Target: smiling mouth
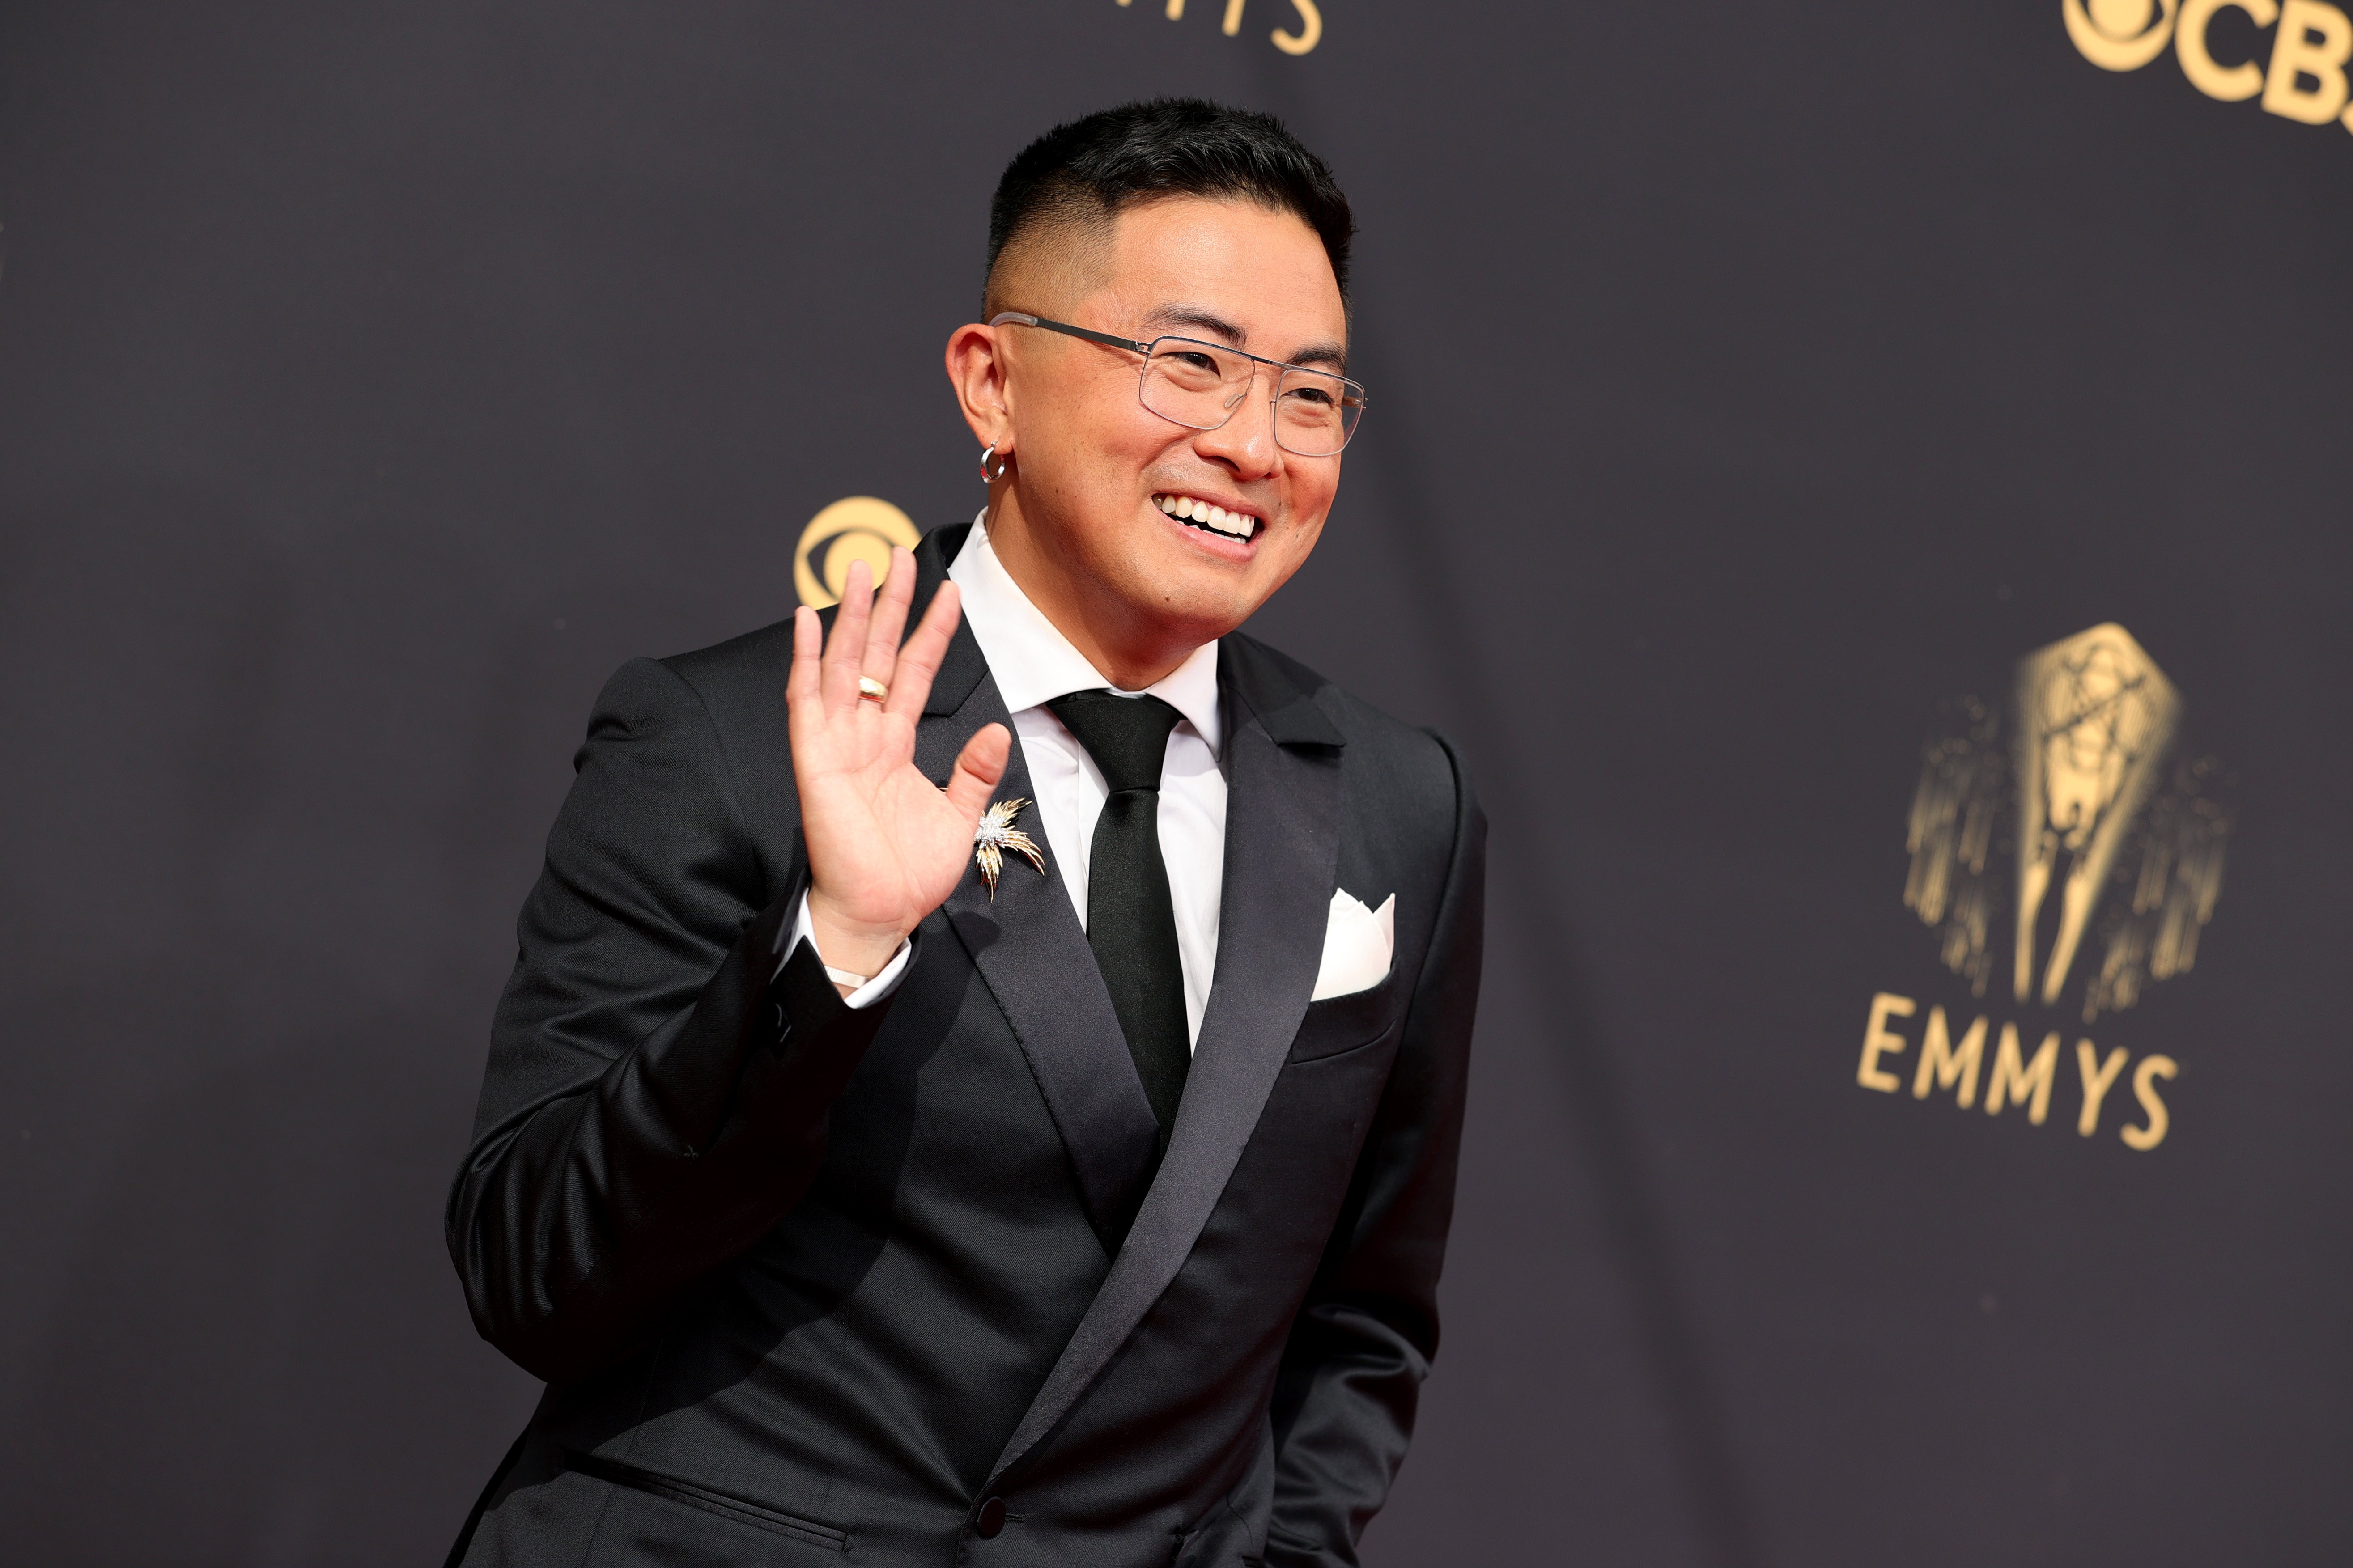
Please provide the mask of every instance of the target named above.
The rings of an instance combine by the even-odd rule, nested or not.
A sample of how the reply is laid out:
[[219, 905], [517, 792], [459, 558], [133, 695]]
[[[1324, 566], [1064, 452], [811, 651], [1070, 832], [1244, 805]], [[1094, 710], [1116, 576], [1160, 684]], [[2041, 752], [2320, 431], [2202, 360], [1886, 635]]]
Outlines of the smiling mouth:
[[1263, 526], [1262, 520], [1248, 512], [1229, 510], [1194, 497], [1173, 492], [1154, 494], [1152, 500], [1159, 510], [1194, 528], [1230, 539], [1247, 542]]

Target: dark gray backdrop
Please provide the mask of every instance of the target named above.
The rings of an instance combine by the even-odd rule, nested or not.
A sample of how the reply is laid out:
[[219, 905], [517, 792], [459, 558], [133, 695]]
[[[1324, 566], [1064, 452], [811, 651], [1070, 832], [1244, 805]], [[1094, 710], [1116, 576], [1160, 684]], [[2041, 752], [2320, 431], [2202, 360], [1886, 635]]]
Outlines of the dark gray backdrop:
[[[1269, 43], [1288, 0], [1251, 0], [1230, 38], [1218, 0], [876, 5], [420, 0], [399, 6], [12, 0], [0, 22], [0, 1509], [10, 1558], [57, 1565], [433, 1562], [535, 1391], [471, 1334], [438, 1235], [520, 903], [594, 690], [622, 658], [701, 646], [786, 614], [800, 525], [837, 497], [881, 494], [929, 526], [968, 517], [981, 492], [937, 360], [976, 300], [987, 190], [1006, 157], [1054, 119], [1147, 91], [1198, 91], [1281, 111], [1335, 163], [1362, 215], [1357, 361], [1375, 397], [1324, 547], [1255, 628], [1359, 691], [1466, 742], [1495, 819], [1492, 942], [1442, 1352], [1419, 1441], [1367, 1561], [1671, 1564], [2323, 1563], [2353, 1551], [2343, 973], [2349, 937], [2347, 437], [2353, 136], [2200, 97], [2171, 62], [2111, 75], [2077, 55], [2052, 5], [1461, 6], [1325, 0], [1320, 46], [1296, 59]], [[2107, 618], [2126, 624], [2189, 698], [2198, 737], [2238, 774], [2229, 879], [2195, 970], [2089, 1034], [2182, 1063], [2161, 1147], [2078, 1135], [2071, 1059], [2045, 1127], [1858, 1088], [1855, 1053], [1873, 992], [1978, 1011], [1902, 903], [1905, 812], [1940, 699], [2000, 691], [2021, 654]], [[2217, 52], [2259, 41], [2225, 12]]]

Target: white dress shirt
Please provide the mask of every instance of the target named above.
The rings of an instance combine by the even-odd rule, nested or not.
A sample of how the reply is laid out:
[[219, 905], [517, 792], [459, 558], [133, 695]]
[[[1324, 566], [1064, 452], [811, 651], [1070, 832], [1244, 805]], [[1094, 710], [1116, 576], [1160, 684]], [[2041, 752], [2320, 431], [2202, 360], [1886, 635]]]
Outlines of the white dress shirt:
[[[1037, 816], [1082, 928], [1086, 921], [1092, 837], [1110, 791], [1095, 762], [1046, 703], [1073, 691], [1113, 688], [1032, 603], [1005, 568], [988, 542], [983, 512], [947, 573], [960, 589], [963, 616], [978, 644], [1008, 710], [1029, 772]], [[1173, 672], [1141, 693], [1167, 701], [1182, 717], [1170, 734], [1163, 767], [1157, 829], [1170, 888], [1184, 982], [1188, 1035], [1196, 1043], [1215, 969], [1222, 885], [1228, 785], [1219, 766], [1223, 725], [1218, 684], [1218, 647], [1214, 642], [1198, 647]], [[904, 946], [886, 968], [846, 1000], [859, 1008], [891, 994], [903, 971], [908, 951]], [[796, 934], [815, 945], [804, 900]], [[1008, 861], [1006, 876], [1035, 874], [1017, 861]]]

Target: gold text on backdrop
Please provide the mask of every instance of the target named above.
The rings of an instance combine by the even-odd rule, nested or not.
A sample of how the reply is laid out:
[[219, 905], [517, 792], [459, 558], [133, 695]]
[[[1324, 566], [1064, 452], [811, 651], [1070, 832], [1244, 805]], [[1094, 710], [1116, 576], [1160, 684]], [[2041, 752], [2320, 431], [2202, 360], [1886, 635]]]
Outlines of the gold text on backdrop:
[[878, 584], [887, 574], [893, 544], [913, 549], [920, 541], [920, 532], [907, 514], [891, 503], [874, 497], [858, 496], [838, 500], [818, 512], [803, 530], [794, 555], [795, 584], [801, 603], [821, 610], [839, 602], [852, 562], [866, 560]]
[[[1976, 1101], [1989, 1019], [1979, 1015], [1957, 1041], [1943, 1006], [1931, 1006], [1919, 1041], [1920, 1052], [1910, 1086], [1913, 1098], [1925, 1100], [1935, 1092], [1952, 1091], [1958, 1110], [1970, 1110]], [[2025, 1058], [2017, 1024], [2003, 1021], [1983, 1107], [1987, 1116], [2000, 1116], [2007, 1107], [2022, 1108], [2031, 1126], [2045, 1124], [2063, 1041], [2060, 1030], [2047, 1031], [2030, 1061]], [[1883, 991], [1872, 997], [1856, 1081], [1864, 1088], [1892, 1095], [1905, 1088], [1902, 1076], [1883, 1064], [1910, 1048], [1909, 1039], [1890, 1026], [1890, 1019], [1915, 1016], [1919, 1004], [1913, 998]], [[2153, 1151], [2170, 1131], [2170, 1111], [2157, 1089], [2157, 1080], [2176, 1079], [2180, 1069], [2171, 1057], [2153, 1053], [2143, 1058], [2129, 1080], [2145, 1121], [2120, 1127], [2118, 1137], [2129, 1149]], [[2075, 1043], [2074, 1058], [2081, 1087], [2075, 1129], [2085, 1139], [2096, 1134], [2110, 1089], [2116, 1086], [2131, 1054], [2125, 1047], [2114, 1047], [2103, 1057], [2092, 1040], [2084, 1037]]]
[[[1295, 57], [1303, 55], [1314, 49], [1321, 40], [1324, 26], [1321, 11], [1316, 0], [1285, 0], [1296, 16], [1297, 33], [1278, 26], [1270, 36], [1273, 45], [1283, 52]], [[1234, 37], [1240, 30], [1248, 0], [1225, 0], [1221, 26], [1224, 36]], [[1166, 0], [1165, 16], [1168, 21], [1181, 21], [1185, 14], [1187, 0]], [[1130, 5], [1133, 0], [1116, 0], [1123, 8]]]
[[[2242, 101], [2261, 95], [2263, 108], [2276, 116], [2315, 126], [2338, 121], [2353, 132], [2353, 82], [2348, 82], [2348, 65], [2353, 58], [2353, 18], [2325, 0], [2062, 0], [2066, 32], [2085, 58], [2109, 71], [2133, 71], [2152, 63], [2170, 44], [2186, 78], [2203, 93], [2221, 101]], [[2240, 14], [2224, 26], [2242, 34], [2274, 28], [2267, 64], [2259, 66], [2252, 53], [2227, 65], [2216, 57], [2215, 26], [2224, 11]]]

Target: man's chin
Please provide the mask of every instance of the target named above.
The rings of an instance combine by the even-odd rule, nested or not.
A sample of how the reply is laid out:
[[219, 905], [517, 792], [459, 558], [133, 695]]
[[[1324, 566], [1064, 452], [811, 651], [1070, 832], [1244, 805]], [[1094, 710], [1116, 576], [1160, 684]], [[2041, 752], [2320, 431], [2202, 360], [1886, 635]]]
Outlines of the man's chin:
[[1254, 585], [1244, 574], [1228, 572], [1207, 572], [1190, 564], [1155, 571], [1130, 583], [1123, 596], [1134, 616], [1155, 626], [1160, 640], [1190, 647], [1212, 641], [1239, 626], [1258, 606], [1263, 596], [1250, 591]]
[[1249, 581], [1199, 585], [1197, 591], [1169, 607], [1171, 620], [1182, 619], [1192, 634], [1186, 639], [1194, 644], [1211, 641], [1239, 628], [1255, 614], [1281, 584], [1261, 584], [1254, 574]]

